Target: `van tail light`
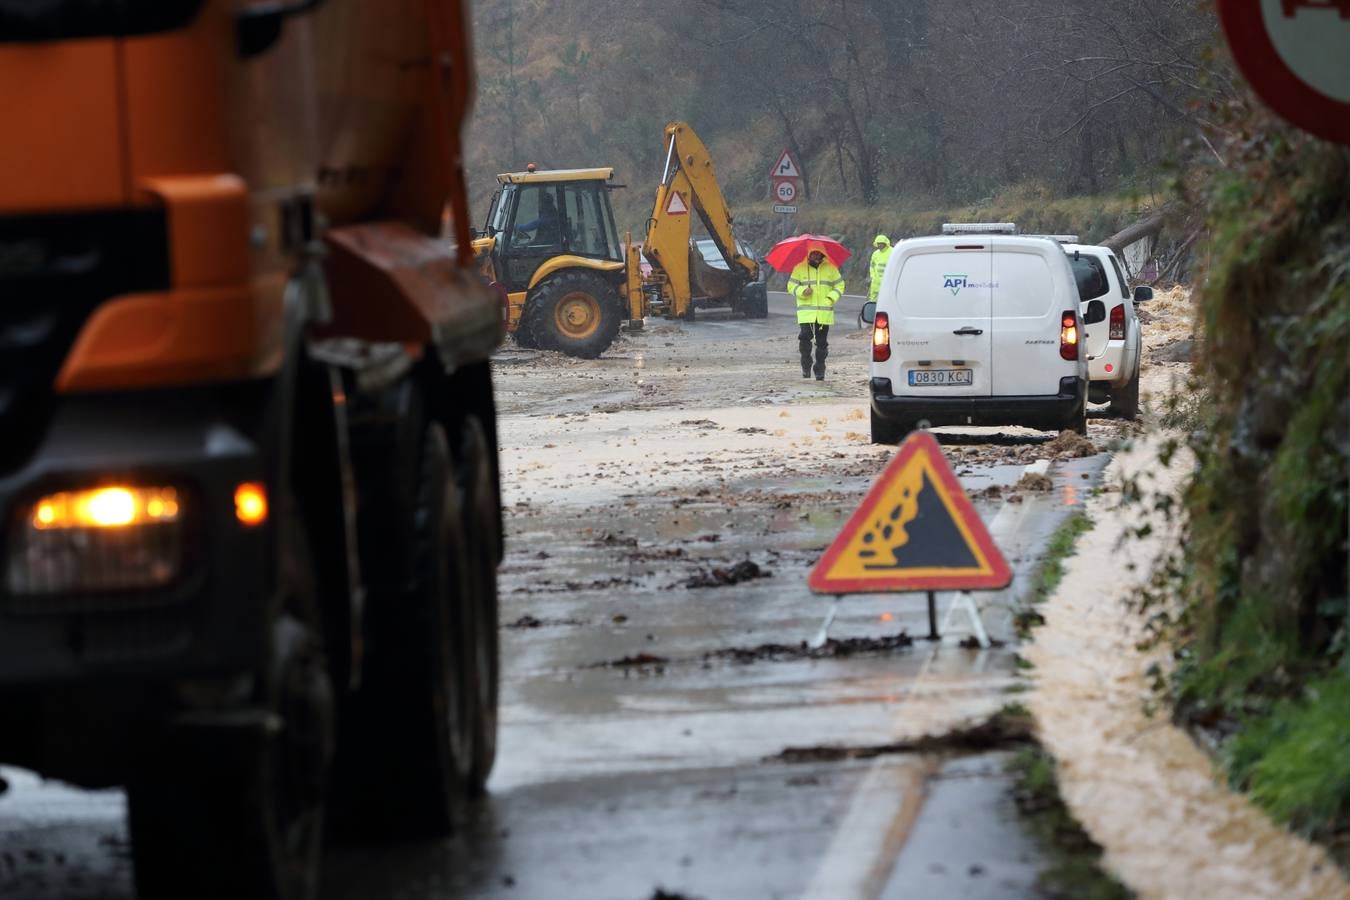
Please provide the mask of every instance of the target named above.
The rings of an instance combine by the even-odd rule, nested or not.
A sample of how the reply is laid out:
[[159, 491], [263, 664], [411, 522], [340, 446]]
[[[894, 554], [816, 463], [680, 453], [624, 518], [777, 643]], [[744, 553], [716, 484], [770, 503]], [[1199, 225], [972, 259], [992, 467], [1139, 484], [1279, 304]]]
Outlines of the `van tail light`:
[[888, 313], [878, 311], [875, 315], [872, 339], [872, 358], [874, 362], [883, 362], [889, 360], [891, 356], [891, 349]]
[[1077, 315], [1073, 310], [1062, 311], [1061, 321], [1060, 352], [1061, 357], [1066, 360], [1079, 360], [1079, 329]]
[[1125, 306], [1122, 304], [1114, 307], [1110, 312], [1109, 325], [1109, 340], [1124, 340], [1126, 336], [1125, 311]]

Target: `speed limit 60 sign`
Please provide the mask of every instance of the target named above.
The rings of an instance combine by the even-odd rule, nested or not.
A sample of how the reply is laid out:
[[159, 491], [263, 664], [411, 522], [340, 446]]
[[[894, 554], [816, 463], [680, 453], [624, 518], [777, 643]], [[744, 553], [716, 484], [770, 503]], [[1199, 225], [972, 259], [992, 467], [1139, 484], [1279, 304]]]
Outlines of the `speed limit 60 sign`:
[[773, 196], [776, 201], [783, 204], [791, 204], [797, 198], [798, 190], [795, 181], [784, 179], [774, 181], [773, 190]]
[[1237, 65], [1261, 99], [1285, 119], [1308, 132], [1333, 141], [1350, 144], [1350, 0], [1218, 0], [1220, 21]]

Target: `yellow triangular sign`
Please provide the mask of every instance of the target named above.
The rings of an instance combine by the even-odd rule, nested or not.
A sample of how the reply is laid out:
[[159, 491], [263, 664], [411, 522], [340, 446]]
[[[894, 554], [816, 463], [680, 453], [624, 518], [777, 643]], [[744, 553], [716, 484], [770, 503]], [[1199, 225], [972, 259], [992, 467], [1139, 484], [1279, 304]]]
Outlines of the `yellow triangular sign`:
[[911, 433], [812, 571], [807, 582], [813, 591], [833, 594], [1002, 588], [1011, 581], [1011, 570], [957, 480], [935, 440], [928, 432]]

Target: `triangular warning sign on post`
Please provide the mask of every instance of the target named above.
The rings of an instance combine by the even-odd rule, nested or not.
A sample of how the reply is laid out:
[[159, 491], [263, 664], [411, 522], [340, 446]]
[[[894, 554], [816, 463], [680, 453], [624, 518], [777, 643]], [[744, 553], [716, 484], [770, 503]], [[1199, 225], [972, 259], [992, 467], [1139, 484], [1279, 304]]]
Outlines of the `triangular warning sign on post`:
[[677, 191], [671, 191], [666, 204], [665, 213], [672, 215], [683, 215], [689, 213], [689, 207], [681, 192]]
[[771, 178], [781, 179], [792, 178], [802, 178], [801, 170], [790, 150], [784, 149], [770, 173]]
[[1011, 571], [953, 473], [935, 439], [925, 431], [911, 433], [809, 575], [807, 584], [815, 592], [833, 594], [1003, 588], [1011, 581]]

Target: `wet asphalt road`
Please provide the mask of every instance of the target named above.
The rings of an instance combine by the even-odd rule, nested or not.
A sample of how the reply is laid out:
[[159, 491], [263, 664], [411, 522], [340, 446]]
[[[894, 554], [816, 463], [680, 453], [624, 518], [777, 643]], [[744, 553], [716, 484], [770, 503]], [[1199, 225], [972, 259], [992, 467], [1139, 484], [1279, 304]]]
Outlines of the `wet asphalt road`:
[[[922, 596], [847, 597], [829, 634], [839, 643], [813, 657], [801, 645], [818, 627], [830, 603], [805, 589], [805, 574], [861, 496], [885, 458], [816, 472], [736, 467], [711, 477], [692, 465], [656, 488], [508, 500], [508, 556], [501, 577], [503, 674], [499, 761], [486, 799], [467, 808], [458, 836], [420, 845], [332, 848], [325, 863], [325, 898], [605, 898], [641, 900], [663, 895], [707, 898], [1034, 897], [1040, 853], [1020, 831], [1008, 797], [1003, 750], [974, 755], [893, 753], [853, 759], [837, 750], [879, 747], [950, 729], [998, 711], [1018, 684], [1011, 613], [1031, 580], [1047, 537], [1096, 484], [1107, 456], [1054, 462], [1055, 489], [1020, 499], [976, 499], [977, 508], [1017, 574], [1011, 589], [980, 596], [984, 624], [1001, 646], [967, 650], [958, 620], [943, 641], [896, 646], [900, 634], [922, 639], [928, 625]], [[79, 792], [6, 770], [13, 786], [0, 801], [0, 897], [40, 900], [131, 900], [132, 891], [119, 792]], [[796, 352], [787, 296], [771, 293], [771, 317], [750, 323], [710, 311], [682, 328], [680, 352], [716, 356], [718, 343], [781, 336], [783, 353]], [[957, 465], [968, 491], [1017, 482], [1021, 463]], [[747, 560], [769, 575], [724, 587], [687, 587], [691, 578]], [[503, 401], [504, 455], [524, 451], [530, 411]], [[661, 415], [685, 425], [702, 412], [694, 393]], [[850, 333], [862, 297], [840, 302], [838, 336]], [[976, 428], [946, 439], [954, 448], [988, 439]], [[1049, 436], [1016, 433], [999, 439], [1033, 448]], [[731, 430], [720, 400], [708, 420]], [[535, 384], [524, 371], [503, 380], [508, 387]], [[593, 398], [579, 394], [568, 403], [583, 411]]]

